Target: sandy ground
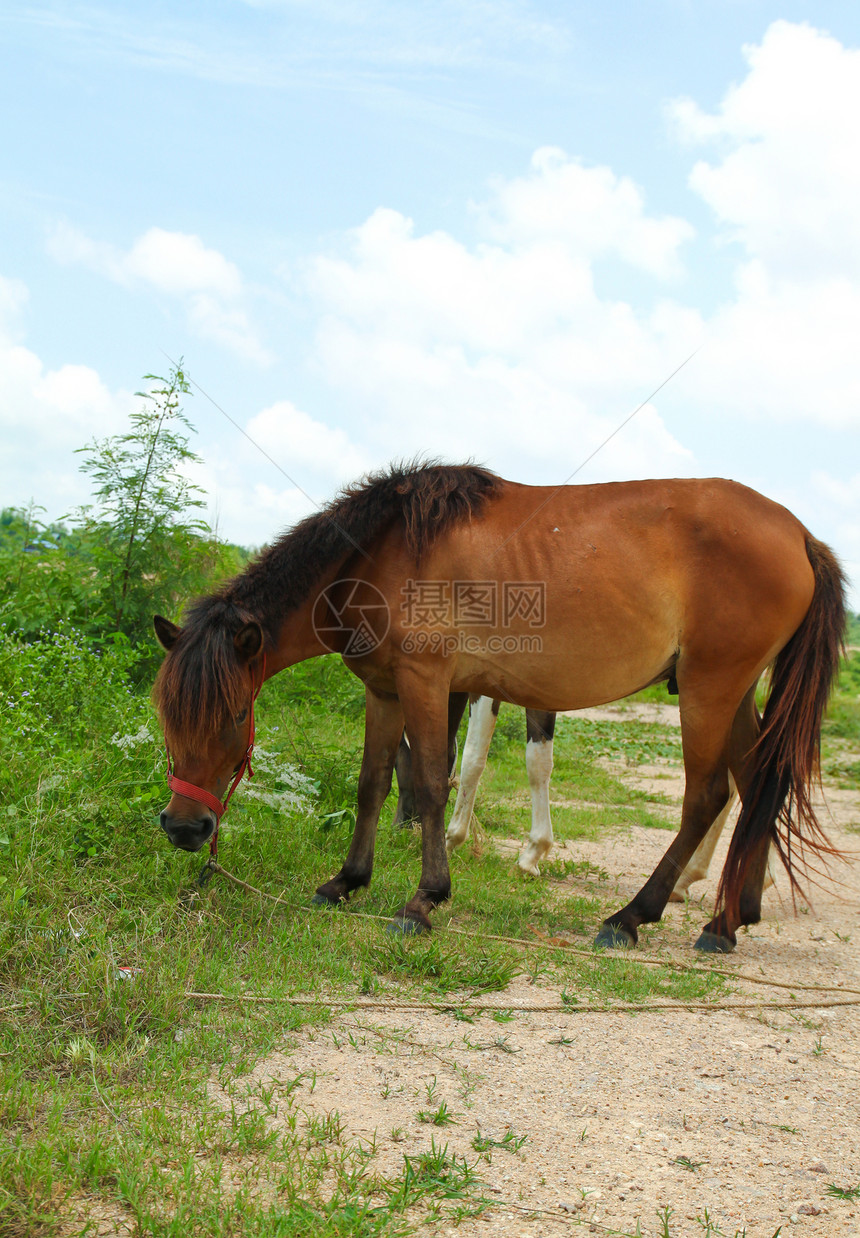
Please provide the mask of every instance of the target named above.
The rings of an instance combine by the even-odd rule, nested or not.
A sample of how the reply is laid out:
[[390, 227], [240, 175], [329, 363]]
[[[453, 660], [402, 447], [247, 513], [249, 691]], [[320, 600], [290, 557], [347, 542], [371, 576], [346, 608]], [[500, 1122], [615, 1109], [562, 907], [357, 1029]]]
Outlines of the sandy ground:
[[[478, 1133], [498, 1141], [525, 1138], [518, 1152], [497, 1147], [476, 1168], [495, 1207], [479, 1218], [427, 1222], [428, 1234], [532, 1236], [594, 1232], [652, 1235], [767, 1238], [780, 1231], [824, 1238], [860, 1234], [860, 1202], [841, 1201], [828, 1193], [828, 1184], [856, 1188], [860, 1179], [860, 1005], [830, 1005], [860, 998], [860, 865], [839, 868], [838, 880], [794, 915], [782, 881], [765, 896], [764, 921], [739, 937], [738, 951], [720, 963], [736, 975], [736, 992], [726, 1001], [749, 1003], [746, 1011], [601, 1013], [532, 1009], [559, 1003], [559, 990], [522, 980], [489, 1000], [516, 1011], [511, 1022], [499, 1022], [487, 1012], [464, 1024], [449, 1013], [379, 1009], [343, 1013], [329, 1027], [303, 1033], [291, 1049], [261, 1062], [245, 1083], [274, 1085], [274, 1101], [302, 1076], [294, 1097], [306, 1120], [338, 1114], [345, 1141], [375, 1143], [377, 1172], [398, 1173], [404, 1160], [446, 1143], [450, 1153], [476, 1161], [472, 1143]], [[619, 906], [637, 890], [670, 839], [667, 833], [632, 826], [607, 841], [558, 846], [553, 858], [588, 859], [618, 878]], [[643, 935], [639, 953], [687, 963], [716, 888], [711, 878], [694, 889], [704, 906], [670, 906], [660, 927]], [[860, 853], [860, 796], [837, 791], [829, 795], [834, 842]], [[667, 812], [676, 812], [682, 784], [673, 766], [626, 771], [631, 783], [662, 791]], [[440, 1128], [419, 1119], [444, 1103], [456, 1121]], [[756, 985], [741, 976], [824, 988], [816, 992]], [[790, 993], [811, 1004], [791, 1010], [767, 1008], [769, 1001], [792, 1005]], [[718, 874], [726, 844], [722, 843], [712, 870]]]

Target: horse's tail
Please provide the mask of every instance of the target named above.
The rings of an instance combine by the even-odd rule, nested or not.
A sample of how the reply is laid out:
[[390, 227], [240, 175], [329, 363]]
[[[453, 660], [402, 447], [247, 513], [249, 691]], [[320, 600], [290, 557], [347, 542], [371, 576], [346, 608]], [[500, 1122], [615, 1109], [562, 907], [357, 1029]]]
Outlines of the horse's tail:
[[775, 659], [770, 693], [763, 717], [761, 733], [752, 752], [753, 768], [718, 890], [717, 903], [733, 923], [741, 922], [741, 893], [758, 845], [768, 839], [776, 848], [788, 873], [793, 894], [800, 890], [792, 849], [804, 859], [811, 854], [825, 859], [840, 854], [828, 840], [811, 803], [812, 788], [820, 782], [820, 736], [822, 719], [844, 650], [845, 623], [844, 574], [832, 550], [807, 533], [806, 550], [815, 577], [813, 600], [800, 626]]

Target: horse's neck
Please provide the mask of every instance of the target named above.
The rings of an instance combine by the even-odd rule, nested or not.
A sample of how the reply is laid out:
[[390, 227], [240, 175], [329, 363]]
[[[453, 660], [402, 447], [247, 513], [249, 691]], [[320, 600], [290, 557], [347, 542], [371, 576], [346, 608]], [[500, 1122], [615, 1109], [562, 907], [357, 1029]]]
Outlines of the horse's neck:
[[313, 611], [320, 593], [341, 576], [341, 563], [326, 569], [303, 602], [289, 611], [280, 624], [275, 646], [267, 655], [268, 676], [310, 658], [333, 652], [330, 648], [322, 643], [316, 633], [313, 621]]

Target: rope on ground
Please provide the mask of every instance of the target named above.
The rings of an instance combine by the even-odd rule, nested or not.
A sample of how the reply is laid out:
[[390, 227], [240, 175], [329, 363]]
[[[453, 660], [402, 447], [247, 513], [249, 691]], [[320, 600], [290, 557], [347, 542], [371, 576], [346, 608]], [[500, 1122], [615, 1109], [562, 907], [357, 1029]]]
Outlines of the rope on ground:
[[[660, 966], [677, 971], [690, 973], [695, 972], [720, 975], [733, 980], [775, 988], [783, 988], [793, 991], [826, 992], [860, 995], [860, 990], [841, 986], [780, 981], [723, 968], [709, 967], [705, 968], [701, 962], [690, 964], [675, 960], [632, 953], [627, 949], [612, 958], [643, 965]], [[449, 925], [436, 927], [436, 932], [465, 936], [479, 936], [483, 939], [522, 947], [526, 949], [539, 947], [593, 960], [600, 956], [592, 949], [583, 949], [549, 937], [532, 927], [531, 931], [538, 940], [534, 942], [523, 939], [487, 933], [478, 926], [468, 930]], [[209, 861], [209, 868], [243, 889], [264, 899], [285, 905], [293, 910], [313, 911], [318, 910], [262, 891], [239, 878], [214, 861]], [[354, 918], [389, 923], [392, 917], [350, 910], [349, 915]]]
[[769, 1001], [602, 1003], [571, 1002], [545, 1003], [489, 1003], [465, 999], [440, 1003], [390, 1000], [369, 1000], [358, 997], [333, 997], [267, 996], [249, 993], [227, 994], [188, 990], [185, 995], [188, 999], [256, 1004], [283, 1004], [305, 1007], [327, 1006], [358, 1011], [380, 1009], [419, 1013], [427, 1011], [447, 1013], [466, 1007], [477, 1012], [550, 1013], [580, 1014], [591, 1013], [624, 1013], [698, 1011], [710, 1013], [755, 1010], [791, 1011], [810, 1008], [818, 1009], [860, 1005], [860, 997], [793, 1002]]

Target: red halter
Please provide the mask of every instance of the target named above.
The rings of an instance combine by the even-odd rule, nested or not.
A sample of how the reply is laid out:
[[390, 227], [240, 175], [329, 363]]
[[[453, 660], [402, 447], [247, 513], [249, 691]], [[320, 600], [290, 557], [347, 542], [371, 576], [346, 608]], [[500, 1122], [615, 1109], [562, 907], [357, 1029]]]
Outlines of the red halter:
[[211, 859], [216, 858], [218, 833], [221, 818], [226, 811], [231, 797], [246, 771], [249, 778], [253, 777], [251, 760], [255, 739], [255, 728], [254, 705], [265, 680], [266, 657], [264, 652], [262, 662], [260, 683], [252, 687], [250, 707], [249, 736], [247, 749], [241, 763], [236, 770], [223, 803], [212, 793], [178, 778], [173, 774], [173, 760], [169, 750], [166, 746], [168, 764], [167, 769], [167, 784], [174, 793], [203, 804], [212, 810], [216, 819], [216, 825], [209, 842]]

